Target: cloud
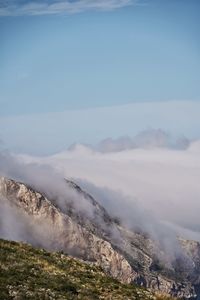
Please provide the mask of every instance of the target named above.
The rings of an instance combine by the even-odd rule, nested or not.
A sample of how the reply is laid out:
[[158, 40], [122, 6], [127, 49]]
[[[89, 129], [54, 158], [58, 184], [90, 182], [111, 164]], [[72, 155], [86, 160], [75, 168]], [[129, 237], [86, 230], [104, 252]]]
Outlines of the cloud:
[[[186, 137], [182, 136], [177, 138], [173, 138], [171, 135], [164, 131], [160, 129], [148, 129], [143, 131], [142, 131], [132, 138], [128, 136], [123, 136], [116, 139], [108, 138], [103, 140], [93, 148], [97, 150], [104, 153], [109, 152], [116, 152], [130, 149], [141, 148], [153, 148], [157, 147], [161, 148], [184, 149], [185, 149], [189, 146], [190, 142]], [[74, 147], [70, 147], [71, 150]]]
[[134, 5], [138, 5], [139, 0], [80, 0], [72, 1], [68, 0], [64, 1], [55, 0], [51, 1], [22, 1], [16, 0], [18, 1], [7, 0], [9, 1], [4, 1], [0, 5], [0, 16], [10, 16], [33, 15], [41, 15], [64, 14], [73, 14], [82, 12], [87, 11], [109, 11], [125, 7]]
[[[200, 205], [199, 201], [200, 189], [198, 177], [200, 177], [200, 141], [191, 142], [187, 149], [174, 149], [163, 147], [157, 147], [137, 148], [115, 152], [99, 152], [82, 145], [78, 145], [73, 149], [47, 157], [17, 156], [25, 166], [32, 166], [37, 165], [37, 171], [32, 172], [36, 177], [41, 187], [47, 180], [46, 188], [53, 189], [56, 182], [56, 192], [59, 192], [60, 186], [56, 180], [49, 180], [44, 177], [54, 173], [59, 174], [59, 178], [71, 178], [81, 184], [84, 189], [89, 192], [112, 214], [122, 219], [130, 227], [139, 227], [155, 236], [160, 236], [160, 227], [156, 224], [164, 224], [163, 228], [169, 227], [174, 229], [178, 234], [182, 230], [183, 235], [193, 238], [195, 235], [200, 241], [200, 228], [199, 215]], [[25, 173], [26, 168], [14, 168], [24, 173], [23, 176], [28, 177]], [[44, 173], [44, 166], [45, 164], [48, 171]], [[40, 175], [40, 167], [42, 171]]]
[[179, 232], [181, 227], [184, 231], [188, 230], [187, 235], [193, 232], [193, 236], [198, 235], [200, 241], [200, 228], [199, 215], [200, 205], [199, 201], [200, 189], [199, 183], [200, 171], [200, 143], [197, 141], [190, 144], [189, 148], [180, 150], [165, 148], [139, 148], [117, 152], [107, 153], [96, 152], [83, 146], [76, 147], [73, 151], [68, 151], [46, 158], [45, 162], [51, 165], [65, 176], [73, 178], [82, 184], [82, 186], [92, 194], [112, 213], [114, 213], [130, 224], [138, 224], [138, 221], [143, 220], [141, 226], [148, 229], [150, 221], [154, 219], [164, 224], [169, 223], [174, 227], [179, 226]]
[[[137, 148], [115, 152], [100, 152], [81, 145], [77, 146], [74, 150], [69, 150], [52, 156], [42, 157], [36, 157], [20, 155], [12, 155], [6, 151], [0, 152], [0, 175], [4, 175], [27, 183], [44, 194], [63, 211], [67, 210], [69, 203], [73, 203], [76, 211], [84, 214], [89, 218], [94, 218], [93, 209], [89, 203], [67, 187], [63, 177], [72, 179], [93, 196], [108, 212], [111, 216], [115, 217], [130, 229], [141, 230], [160, 242], [168, 253], [172, 256], [177, 249], [175, 241], [177, 233], [183, 237], [200, 241], [200, 228], [199, 215], [200, 205], [199, 201], [200, 189], [199, 183], [200, 171], [200, 141], [190, 143], [186, 149], [171, 149], [163, 147]], [[29, 236], [26, 231], [27, 226], [23, 226], [21, 234], [21, 225], [17, 223], [18, 216], [11, 208], [1, 205], [0, 209], [8, 214], [8, 219], [12, 219], [11, 225], [16, 223], [16, 232], [12, 233], [8, 230], [7, 234], [14, 234], [17, 239]], [[100, 227], [104, 222], [99, 221]], [[40, 232], [37, 227], [35, 233]], [[26, 218], [23, 219], [26, 225]], [[6, 235], [5, 231], [1, 235]]]
[[36, 190], [42, 193], [61, 209], [63, 211], [67, 210], [69, 205], [73, 204], [73, 205], [77, 212], [81, 212], [89, 217], [91, 217], [93, 213], [93, 208], [88, 201], [74, 190], [67, 185], [65, 180], [62, 174], [53, 167], [48, 164], [34, 162], [28, 163], [14, 156], [7, 151], [0, 151], [0, 176], [4, 176], [27, 184]]

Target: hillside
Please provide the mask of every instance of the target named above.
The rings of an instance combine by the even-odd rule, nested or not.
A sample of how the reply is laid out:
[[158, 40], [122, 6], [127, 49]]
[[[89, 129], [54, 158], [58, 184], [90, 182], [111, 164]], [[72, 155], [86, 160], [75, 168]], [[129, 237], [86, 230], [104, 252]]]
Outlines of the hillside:
[[[99, 267], [89, 265], [71, 257], [65, 255], [59, 252], [50, 253], [42, 249], [37, 249], [27, 244], [0, 240], [0, 300], [13, 299], [34, 299], [43, 300], [54, 299], [58, 300], [65, 299], [118, 299], [129, 299], [142, 300], [153, 299], [157, 300], [162, 299], [158, 296], [155, 296], [149, 291], [130, 284], [123, 284], [112, 278], [105, 275]], [[171, 299], [173, 298], [161, 298], [163, 299]]]
[[99, 265], [106, 274], [125, 284], [134, 283], [143, 287], [176, 297], [187, 299], [194, 299], [199, 293], [200, 267], [199, 269], [200, 247], [199, 243], [185, 240], [176, 240], [180, 245], [181, 253], [175, 261], [170, 260], [167, 252], [163, 251], [159, 243], [140, 233], [129, 230], [114, 220], [100, 204], [90, 195], [79, 187], [74, 182], [63, 180], [62, 185], [58, 185], [56, 193], [39, 190], [34, 186], [29, 185], [6, 178], [0, 177], [0, 210], [1, 214], [0, 231], [0, 237], [7, 240], [23, 241], [37, 247], [43, 248], [51, 252], [59, 251], [85, 261], [86, 263]]

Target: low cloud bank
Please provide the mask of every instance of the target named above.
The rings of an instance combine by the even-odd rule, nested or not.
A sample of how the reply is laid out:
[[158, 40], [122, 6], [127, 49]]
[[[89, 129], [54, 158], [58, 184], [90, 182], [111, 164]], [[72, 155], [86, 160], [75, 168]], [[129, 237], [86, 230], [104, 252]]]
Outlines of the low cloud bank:
[[[176, 248], [175, 243], [175, 238], [177, 234], [190, 239], [200, 240], [200, 223], [199, 219], [200, 201], [200, 187], [199, 183], [200, 173], [200, 142], [196, 141], [188, 145], [186, 149], [179, 149], [163, 147], [143, 147], [115, 152], [96, 151], [82, 145], [77, 146], [73, 149], [52, 156], [40, 158], [22, 155], [12, 155], [4, 150], [0, 152], [0, 174], [29, 184], [42, 192], [64, 211], [70, 202], [74, 205], [76, 210], [89, 217], [93, 217], [93, 207], [78, 194], [67, 187], [64, 178], [71, 178], [94, 197], [113, 217], [117, 217], [124, 225], [131, 229], [142, 230], [161, 242], [168, 253]], [[7, 233], [1, 229], [0, 234], [3, 238], [7, 234], [10, 239], [14, 235], [19, 239], [25, 227], [22, 223], [18, 224], [18, 217], [12, 208], [6, 206], [1, 198], [1, 228], [7, 228]], [[2, 227], [3, 223], [8, 225]], [[23, 223], [26, 224], [26, 218]]]
[[155, 231], [158, 229], [151, 230], [152, 219], [157, 220], [161, 223], [167, 224], [180, 234], [180, 230], [188, 238], [200, 240], [200, 223], [199, 219], [200, 199], [200, 187], [199, 183], [200, 173], [200, 141], [195, 141], [188, 144], [186, 149], [181, 149], [165, 147], [143, 147], [114, 152], [100, 152], [82, 145], [77, 145], [73, 150], [64, 152], [54, 156], [46, 158], [46, 162], [53, 166], [65, 176], [74, 178], [101, 203], [105, 206], [110, 213], [115, 213], [125, 221], [134, 226], [139, 224], [144, 230]]

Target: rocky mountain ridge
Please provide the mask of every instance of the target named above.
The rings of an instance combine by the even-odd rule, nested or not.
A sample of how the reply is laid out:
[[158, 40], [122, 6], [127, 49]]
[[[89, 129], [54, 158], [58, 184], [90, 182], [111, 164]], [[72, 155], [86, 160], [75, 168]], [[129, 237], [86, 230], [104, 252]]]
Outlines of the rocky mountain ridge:
[[[159, 244], [143, 234], [128, 230], [121, 225], [100, 206], [91, 195], [84, 191], [72, 181], [66, 180], [66, 184], [67, 188], [75, 193], [78, 199], [85, 201], [89, 204], [88, 208], [93, 208], [88, 211], [76, 210], [76, 205], [72, 199], [66, 199], [64, 207], [54, 200], [56, 199], [51, 199], [43, 192], [36, 191], [34, 188], [22, 183], [4, 177], [0, 177], [0, 204], [9, 208], [10, 213], [15, 212], [17, 221], [20, 217], [25, 226], [21, 240], [51, 250], [59, 250], [92, 263], [100, 265], [106, 273], [123, 282], [128, 283], [134, 282], [140, 285], [157, 290], [186, 299], [195, 299], [199, 293], [200, 277], [200, 247], [199, 243], [181, 239], [179, 241], [183, 254], [175, 262], [168, 261], [166, 253], [164, 253]], [[0, 222], [0, 234], [2, 224]]]

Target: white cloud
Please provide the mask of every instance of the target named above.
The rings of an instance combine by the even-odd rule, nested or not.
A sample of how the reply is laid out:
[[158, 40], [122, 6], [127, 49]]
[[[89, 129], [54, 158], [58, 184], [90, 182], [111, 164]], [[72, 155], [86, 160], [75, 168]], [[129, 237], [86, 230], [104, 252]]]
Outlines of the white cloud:
[[127, 6], [138, 5], [138, 0], [83, 0], [71, 1], [67, 0], [59, 1], [55, 0], [51, 2], [45, 1], [39, 2], [30, 1], [27, 3], [20, 4], [18, 1], [7, 1], [2, 5], [0, 7], [0, 16], [11, 16], [30, 15], [34, 15], [57, 14], [71, 14], [78, 13], [86, 11], [108, 11], [113, 10]]
[[[153, 238], [157, 238], [166, 248], [167, 253], [176, 250], [175, 237], [177, 233], [186, 238], [200, 240], [200, 225], [199, 216], [200, 204], [199, 200], [200, 194], [199, 180], [200, 176], [200, 141], [191, 143], [187, 149], [178, 150], [166, 148], [138, 148], [109, 153], [101, 153], [82, 145], [78, 145], [73, 149], [52, 156], [38, 157], [19, 155], [12, 155], [5, 151], [0, 151], [0, 174], [25, 182], [43, 193], [63, 210], [67, 208], [69, 201], [73, 201], [76, 210], [85, 214], [89, 219], [93, 214], [93, 208], [75, 192], [68, 189], [63, 178], [71, 178], [106, 208], [110, 215], [117, 217], [129, 228], [140, 229], [150, 234]], [[12, 220], [12, 224], [16, 224], [16, 238], [21, 238], [21, 234], [27, 235], [25, 226], [21, 229], [17, 222], [19, 216], [7, 207], [0, 207]], [[0, 235], [13, 234], [9, 229], [5, 232], [0, 230]]]
[[139, 226], [152, 234], [159, 235], [166, 230], [166, 226], [173, 229], [178, 233], [182, 233], [184, 236], [200, 240], [200, 225], [199, 216], [200, 204], [199, 200], [200, 194], [200, 187], [199, 183], [200, 173], [200, 144], [198, 141], [193, 143], [185, 150], [179, 150], [164, 148], [152, 148], [144, 149], [140, 148], [111, 153], [101, 153], [90, 149], [82, 145], [77, 146], [74, 150], [68, 151], [52, 156], [40, 158], [28, 156], [18, 156], [25, 164], [36, 163], [40, 165], [45, 164], [50, 166], [63, 177], [72, 178], [81, 183], [81, 186], [89, 192], [101, 203], [106, 207], [111, 214], [117, 215], [130, 226]]

